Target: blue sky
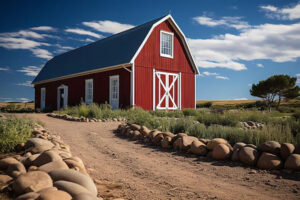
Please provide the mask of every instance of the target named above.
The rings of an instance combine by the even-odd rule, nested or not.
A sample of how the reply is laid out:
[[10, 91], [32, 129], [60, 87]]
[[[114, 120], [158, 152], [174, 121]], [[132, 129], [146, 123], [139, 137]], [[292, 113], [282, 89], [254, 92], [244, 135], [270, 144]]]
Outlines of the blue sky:
[[64, 1], [52, 0], [46, 1], [32, 0], [24, 1], [10, 0], [0, 0], [0, 101], [23, 101], [32, 100], [34, 96], [34, 91], [30, 83], [48, 59], [54, 56], [148, 21], [157, 18], [170, 12], [175, 20], [187, 37], [192, 53], [199, 68], [201, 75], [197, 77], [197, 99], [254, 99], [249, 93], [250, 85], [275, 74], [286, 74], [298, 77], [298, 86], [300, 82], [300, 1], [276, 0], [242, 0], [214, 0], [174, 1], [170, 0], [160, 1], [106, 1], [82, 1], [76, 0]]

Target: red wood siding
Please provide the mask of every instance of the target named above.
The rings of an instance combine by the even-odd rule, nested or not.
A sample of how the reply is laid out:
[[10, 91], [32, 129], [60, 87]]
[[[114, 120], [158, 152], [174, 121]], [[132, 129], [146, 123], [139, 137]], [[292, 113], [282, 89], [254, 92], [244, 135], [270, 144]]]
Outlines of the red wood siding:
[[[194, 108], [195, 104], [195, 75], [185, 51], [182, 43], [179, 37], [175, 32], [173, 28], [169, 23], [170, 22], [165, 21], [159, 25], [155, 28], [137, 57], [135, 61], [135, 105], [144, 109], [149, 110], [153, 109], [153, 68], [158, 71], [177, 73], [181, 72], [181, 90], [182, 94], [181, 98], [181, 102], [182, 109], [187, 108]], [[174, 47], [173, 58], [166, 58], [160, 56], [160, 30], [162, 30], [174, 33]]]
[[93, 97], [93, 101], [96, 103], [101, 104], [106, 102], [109, 103], [109, 76], [115, 75], [119, 75], [119, 92], [119, 106], [122, 108], [130, 106], [130, 72], [124, 69], [115, 70], [103, 72], [66, 79], [37, 85], [35, 87], [35, 104], [36, 108], [40, 108], [40, 88], [46, 87], [46, 99], [45, 104], [46, 108], [57, 109], [57, 88], [63, 84], [68, 86], [68, 105], [71, 106], [77, 105], [82, 101], [80, 100], [85, 100], [85, 79], [93, 79], [93, 91], [94, 89]]

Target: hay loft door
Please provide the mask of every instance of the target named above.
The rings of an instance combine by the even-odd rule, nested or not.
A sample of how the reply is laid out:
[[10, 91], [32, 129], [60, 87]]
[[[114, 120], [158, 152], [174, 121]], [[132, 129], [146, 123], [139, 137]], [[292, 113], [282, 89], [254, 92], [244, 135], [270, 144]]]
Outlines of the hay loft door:
[[170, 73], [153, 70], [153, 110], [172, 110], [181, 109], [181, 73]]

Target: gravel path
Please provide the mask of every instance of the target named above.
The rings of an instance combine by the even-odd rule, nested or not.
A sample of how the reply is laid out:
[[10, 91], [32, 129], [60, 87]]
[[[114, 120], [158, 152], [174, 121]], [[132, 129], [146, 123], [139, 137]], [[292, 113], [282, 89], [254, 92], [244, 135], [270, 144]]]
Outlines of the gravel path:
[[82, 158], [89, 172], [97, 184], [99, 190], [105, 199], [111, 199], [119, 197], [126, 199], [137, 199], [141, 200], [158, 199], [265, 199], [300, 199], [300, 174], [279, 176], [259, 170], [252, 173], [250, 168], [245, 168], [238, 164], [229, 162], [218, 162], [172, 151], [167, 151], [160, 148], [148, 146], [116, 136], [112, 131], [117, 128], [118, 122], [95, 123], [73, 122], [48, 117], [44, 114], [26, 114], [26, 116], [44, 123], [46, 127], [50, 132], [59, 134], [65, 143], [69, 144], [73, 154]]

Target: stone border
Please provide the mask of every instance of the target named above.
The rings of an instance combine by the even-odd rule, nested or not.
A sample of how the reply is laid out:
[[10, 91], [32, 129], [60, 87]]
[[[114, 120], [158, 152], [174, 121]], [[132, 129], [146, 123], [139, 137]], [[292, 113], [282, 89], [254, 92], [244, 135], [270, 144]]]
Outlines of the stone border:
[[37, 199], [41, 200], [45, 199], [68, 200], [74, 199], [97, 200], [103, 199], [101, 197], [97, 197], [98, 193], [97, 188], [92, 179], [88, 174], [84, 164], [80, 158], [73, 156], [68, 145], [63, 142], [59, 136], [50, 133], [41, 126], [36, 123], [32, 133], [34, 137], [28, 140], [25, 144], [23, 143], [16, 146], [17, 155], [5, 158], [0, 160], [0, 179], [1, 191], [7, 192], [12, 191], [15, 200], [28, 199]]
[[256, 167], [263, 170], [272, 170], [280, 174], [280, 170], [285, 173], [291, 173], [294, 171], [300, 171], [300, 147], [295, 148], [294, 144], [286, 143], [281, 144], [275, 141], [269, 141], [262, 144], [258, 147], [252, 144], [247, 144], [240, 142], [238, 142], [232, 147], [229, 142], [222, 138], [206, 139], [199, 139], [188, 135], [184, 133], [175, 134], [168, 132], [163, 132], [156, 130], [151, 130], [146, 127], [135, 124], [128, 123], [126, 124], [121, 124], [115, 132], [117, 135], [129, 138], [129, 139], [134, 141], [138, 140], [142, 142], [158, 146], [168, 149], [172, 149], [181, 151], [199, 156], [204, 156], [212, 158], [216, 160], [229, 160], [236, 162], [240, 162], [246, 166], [252, 167]]
[[84, 116], [80, 117], [76, 117], [69, 115], [65, 114], [63, 115], [52, 113], [48, 113], [47, 116], [55, 118], [62, 119], [69, 121], [84, 122], [105, 122], [110, 121], [119, 122], [117, 121], [122, 122], [126, 122], [126, 119], [124, 118], [119, 118], [105, 119], [101, 120], [101, 119], [92, 118], [82, 117]]

